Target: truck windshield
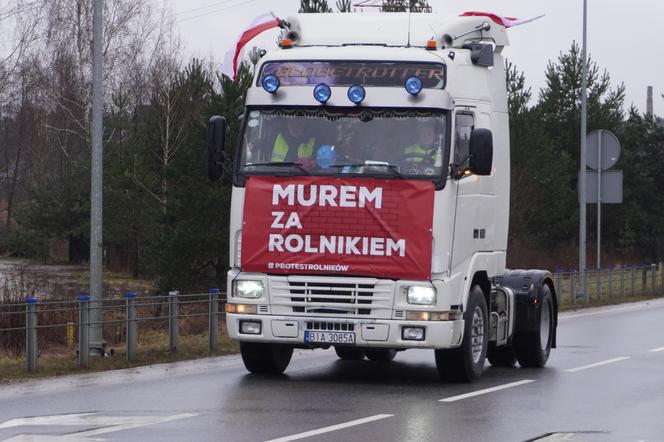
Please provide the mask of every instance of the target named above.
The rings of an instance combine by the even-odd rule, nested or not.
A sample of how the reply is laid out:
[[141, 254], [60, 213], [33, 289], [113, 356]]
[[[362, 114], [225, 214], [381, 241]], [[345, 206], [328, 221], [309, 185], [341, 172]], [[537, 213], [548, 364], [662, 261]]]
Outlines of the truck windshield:
[[377, 175], [381, 177], [398, 179], [409, 178], [440, 180], [446, 167], [447, 111], [437, 110], [391, 109], [367, 108], [338, 108], [332, 109], [319, 107], [290, 109], [278, 108], [250, 108], [244, 118], [240, 162], [238, 172], [242, 175], [260, 174], [325, 175], [353, 174], [360, 175]]

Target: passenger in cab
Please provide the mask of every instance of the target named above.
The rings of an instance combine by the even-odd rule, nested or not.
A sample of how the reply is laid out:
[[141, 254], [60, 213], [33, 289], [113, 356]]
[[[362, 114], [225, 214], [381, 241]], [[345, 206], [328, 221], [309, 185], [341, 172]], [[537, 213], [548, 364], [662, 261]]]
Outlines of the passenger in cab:
[[313, 160], [314, 148], [316, 141], [315, 136], [307, 137], [305, 133], [305, 120], [301, 117], [292, 117], [287, 120], [286, 125], [286, 129], [279, 132], [275, 138], [272, 150], [271, 158], [271, 162], [289, 162], [300, 163], [307, 167]]

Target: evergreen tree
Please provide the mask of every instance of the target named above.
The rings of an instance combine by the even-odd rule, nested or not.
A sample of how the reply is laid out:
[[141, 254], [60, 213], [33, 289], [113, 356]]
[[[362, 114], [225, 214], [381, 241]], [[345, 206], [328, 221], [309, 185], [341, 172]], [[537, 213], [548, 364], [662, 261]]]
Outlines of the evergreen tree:
[[337, 11], [346, 13], [351, 12], [351, 8], [352, 4], [351, 5], [351, 0], [337, 0], [336, 3]]
[[300, 13], [328, 13], [333, 11], [328, 5], [326, 0], [300, 0], [300, 9], [297, 11]]
[[381, 8], [382, 12], [408, 12], [406, 11], [415, 12], [432, 12], [432, 9], [427, 0], [384, 0]]

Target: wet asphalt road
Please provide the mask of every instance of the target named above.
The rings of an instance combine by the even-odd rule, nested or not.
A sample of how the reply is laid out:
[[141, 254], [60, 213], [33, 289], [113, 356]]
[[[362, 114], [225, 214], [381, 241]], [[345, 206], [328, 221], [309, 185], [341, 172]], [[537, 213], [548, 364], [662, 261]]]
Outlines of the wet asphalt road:
[[283, 377], [261, 377], [247, 374], [240, 359], [235, 356], [0, 387], [0, 441], [130, 440], [135, 441], [266, 441], [270, 440], [353, 441], [519, 441], [538, 439], [549, 441], [664, 441], [664, 300], [592, 310], [560, 316], [558, 348], [553, 351], [546, 369], [487, 368], [481, 380], [473, 384], [440, 383], [431, 351], [405, 351], [390, 364], [339, 361], [332, 351], [298, 352]]

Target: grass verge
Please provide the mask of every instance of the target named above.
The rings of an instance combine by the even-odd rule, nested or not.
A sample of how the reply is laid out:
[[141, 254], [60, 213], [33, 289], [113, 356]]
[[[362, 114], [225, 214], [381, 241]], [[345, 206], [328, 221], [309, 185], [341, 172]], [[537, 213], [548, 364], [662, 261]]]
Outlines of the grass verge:
[[126, 349], [124, 345], [112, 346], [108, 348], [110, 356], [101, 358], [95, 357], [90, 357], [89, 369], [78, 368], [77, 360], [76, 347], [63, 346], [50, 348], [39, 353], [37, 364], [37, 370], [33, 373], [27, 372], [25, 356], [12, 356], [0, 353], [0, 384], [6, 384], [40, 378], [127, 368], [145, 366], [156, 364], [224, 355], [239, 352], [238, 342], [232, 341], [224, 334], [220, 333], [218, 347], [214, 352], [209, 352], [207, 335], [180, 335], [177, 352], [168, 352], [168, 336], [166, 332], [151, 330], [146, 330], [142, 335], [138, 345], [135, 363], [129, 363], [126, 359]]

